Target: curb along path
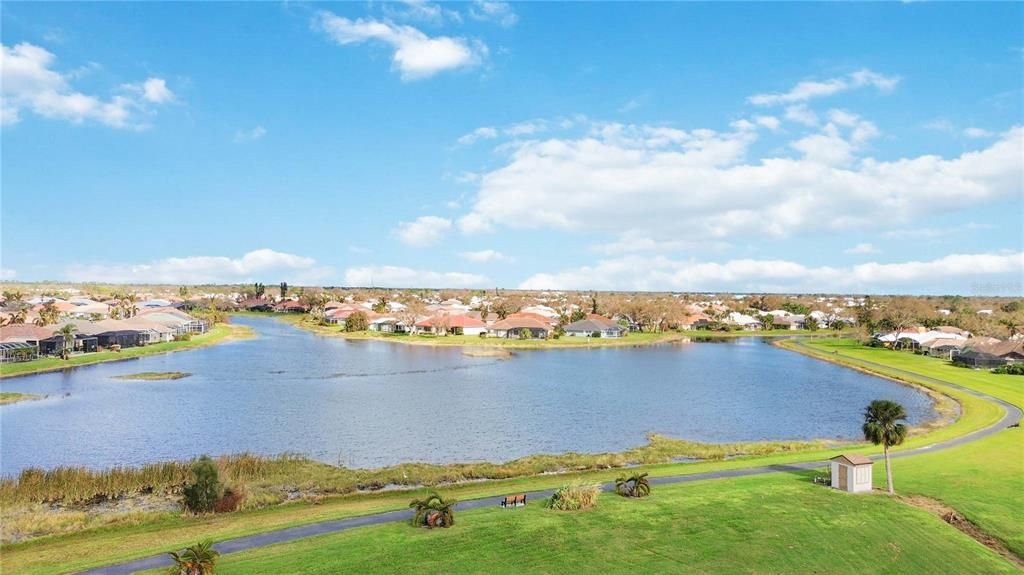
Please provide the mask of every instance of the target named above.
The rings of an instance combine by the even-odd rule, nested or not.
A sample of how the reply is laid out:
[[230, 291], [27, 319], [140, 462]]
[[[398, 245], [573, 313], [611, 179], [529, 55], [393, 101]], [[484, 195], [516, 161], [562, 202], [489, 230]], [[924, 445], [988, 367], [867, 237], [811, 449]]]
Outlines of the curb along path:
[[[409, 510], [399, 510], [337, 520], [331, 520], [267, 532], [225, 541], [214, 546], [223, 555], [325, 534], [334, 533], [355, 528], [409, 520]], [[955, 447], [984, 438], [1022, 421], [1022, 410], [1015, 405], [984, 393], [955, 384], [877, 363], [840, 356], [856, 364], [905, 375], [937, 384], [952, 387], [998, 404], [1006, 410], [1004, 416], [993, 425], [940, 443], [892, 453], [893, 458], [906, 457]], [[828, 461], [813, 461], [650, 478], [650, 482], [655, 485], [664, 485], [714, 479], [720, 479], [816, 469], [827, 465]], [[171, 562], [167, 553], [108, 566], [82, 571], [81, 575], [126, 575], [140, 571], [169, 566]], [[464, 510], [497, 506], [500, 495], [458, 502], [457, 509]], [[533, 499], [549, 497], [554, 490], [526, 492]], [[614, 490], [614, 482], [600, 485], [606, 491]], [[870, 459], [879, 460], [883, 455], [873, 455]], [[798, 346], [808, 349], [803, 343], [797, 340]]]

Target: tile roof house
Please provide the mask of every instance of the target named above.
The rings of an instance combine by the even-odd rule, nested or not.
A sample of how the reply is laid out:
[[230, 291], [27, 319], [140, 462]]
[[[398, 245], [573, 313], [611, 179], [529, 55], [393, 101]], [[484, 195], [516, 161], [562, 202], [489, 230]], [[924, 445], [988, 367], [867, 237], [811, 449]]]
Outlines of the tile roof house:
[[448, 334], [461, 335], [469, 335], [474, 336], [487, 332], [487, 325], [481, 320], [465, 315], [438, 315], [416, 322], [415, 326], [417, 333], [433, 333], [437, 335], [444, 335]]
[[515, 339], [521, 337], [521, 334], [524, 330], [529, 332], [529, 337], [535, 339], [543, 339], [547, 337], [553, 329], [548, 322], [539, 320], [532, 317], [513, 317], [518, 314], [513, 314], [508, 316], [503, 320], [497, 321], [488, 328], [488, 334], [494, 337]]

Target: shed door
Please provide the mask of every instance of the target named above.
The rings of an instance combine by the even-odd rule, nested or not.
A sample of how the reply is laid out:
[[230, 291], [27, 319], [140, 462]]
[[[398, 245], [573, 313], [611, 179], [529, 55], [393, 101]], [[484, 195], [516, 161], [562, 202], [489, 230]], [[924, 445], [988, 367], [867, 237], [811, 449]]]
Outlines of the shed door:
[[848, 478], [849, 470], [847, 466], [841, 465], [839, 467], [840, 472], [839, 477], [839, 490], [848, 490]]

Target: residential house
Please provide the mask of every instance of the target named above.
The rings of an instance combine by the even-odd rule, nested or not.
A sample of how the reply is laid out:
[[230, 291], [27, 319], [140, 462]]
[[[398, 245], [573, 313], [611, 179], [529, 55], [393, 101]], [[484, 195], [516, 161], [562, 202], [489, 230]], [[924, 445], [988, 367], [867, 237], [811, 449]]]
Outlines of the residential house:
[[552, 330], [552, 326], [548, 322], [542, 321], [532, 317], [512, 317], [517, 314], [512, 314], [504, 319], [496, 322], [488, 328], [487, 333], [493, 337], [514, 339], [520, 338], [523, 331], [528, 332], [530, 339], [543, 339], [548, 337]]
[[613, 321], [598, 315], [592, 315], [587, 318], [568, 324], [564, 327], [565, 335], [571, 337], [589, 337], [618, 338], [625, 335], [626, 329]]
[[437, 335], [462, 335], [477, 336], [487, 332], [487, 325], [481, 320], [464, 315], [437, 315], [415, 323], [416, 333], [431, 333]]

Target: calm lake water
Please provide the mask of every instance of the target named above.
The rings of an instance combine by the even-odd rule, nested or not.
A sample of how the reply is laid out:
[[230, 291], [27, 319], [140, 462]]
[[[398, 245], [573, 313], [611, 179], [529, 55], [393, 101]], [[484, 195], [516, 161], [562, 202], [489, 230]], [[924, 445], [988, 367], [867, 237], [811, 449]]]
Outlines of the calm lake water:
[[[0, 407], [0, 473], [11, 474], [31, 466], [83, 465], [95, 468], [245, 451], [267, 454], [296, 451], [326, 462], [373, 468], [403, 462], [503, 461], [533, 453], [618, 451], [643, 444], [647, 431], [706, 442], [859, 437], [862, 409], [873, 399], [893, 399], [905, 405], [914, 424], [932, 417], [931, 399], [913, 389], [774, 347], [755, 337], [723, 342], [612, 349], [521, 351], [509, 360], [467, 357], [458, 348], [436, 348], [319, 337], [272, 319], [243, 318], [234, 320], [256, 328], [261, 337], [207, 348], [7, 380], [0, 384], [3, 390], [49, 395], [48, 399]], [[125, 381], [111, 377], [144, 371], [186, 371], [194, 376], [174, 381]]]

